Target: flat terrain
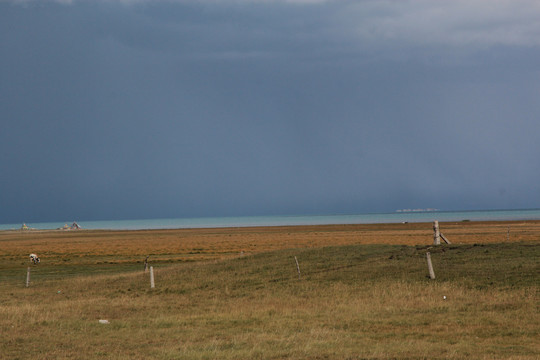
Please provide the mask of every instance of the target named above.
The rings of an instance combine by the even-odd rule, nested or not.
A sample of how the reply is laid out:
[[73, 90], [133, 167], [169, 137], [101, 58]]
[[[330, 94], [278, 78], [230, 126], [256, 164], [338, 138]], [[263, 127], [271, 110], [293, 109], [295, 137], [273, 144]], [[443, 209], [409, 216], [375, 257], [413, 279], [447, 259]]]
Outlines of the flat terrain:
[[[433, 229], [427, 223], [128, 231], [0, 231], [0, 359], [17, 359], [362, 359], [536, 359], [540, 358], [540, 325], [538, 293], [540, 281], [540, 221], [521, 222], [473, 222], [441, 223], [441, 231], [453, 244], [433, 247]], [[143, 271], [143, 261], [148, 255], [155, 272], [156, 288], [150, 290], [149, 275]], [[429, 280], [425, 256], [426, 251], [431, 252], [437, 279]], [[43, 261], [34, 267], [27, 256], [36, 252]], [[31, 268], [31, 286], [25, 287], [27, 266]], [[107, 319], [111, 324], [99, 324], [98, 319]], [[300, 277], [297, 271], [295, 257], [299, 261]]]

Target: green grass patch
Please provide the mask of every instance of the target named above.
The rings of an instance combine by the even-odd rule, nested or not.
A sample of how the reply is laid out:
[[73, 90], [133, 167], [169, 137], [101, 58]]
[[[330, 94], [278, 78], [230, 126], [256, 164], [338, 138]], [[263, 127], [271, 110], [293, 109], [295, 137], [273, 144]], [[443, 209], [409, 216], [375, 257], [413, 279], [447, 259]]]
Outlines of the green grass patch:
[[[538, 299], [540, 245], [536, 241], [511, 244], [420, 246], [362, 245], [283, 250], [219, 261], [184, 263], [154, 263], [156, 289], [150, 289], [149, 276], [138, 259], [102, 263], [75, 258], [69, 262], [56, 261], [32, 267], [32, 281], [29, 288], [25, 288], [26, 267], [14, 262], [2, 269], [2, 291], [0, 295], [0, 354], [7, 359], [28, 358], [83, 359], [459, 359], [536, 359], [540, 357]], [[426, 250], [431, 253], [437, 279], [429, 280], [425, 256]], [[299, 260], [301, 274], [299, 279], [294, 256]], [[108, 319], [110, 324], [99, 324], [98, 319]]]

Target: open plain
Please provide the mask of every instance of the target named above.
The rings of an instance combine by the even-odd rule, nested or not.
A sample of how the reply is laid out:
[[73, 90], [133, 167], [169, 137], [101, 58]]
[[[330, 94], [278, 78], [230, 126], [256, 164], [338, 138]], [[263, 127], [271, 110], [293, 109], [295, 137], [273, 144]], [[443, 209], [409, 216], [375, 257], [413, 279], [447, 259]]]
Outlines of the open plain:
[[[432, 226], [428, 223], [123, 231], [0, 231], [0, 359], [408, 359], [536, 359], [540, 357], [540, 324], [538, 294], [540, 279], [540, 221], [519, 222], [463, 222], [441, 223], [441, 232], [453, 243], [434, 247]], [[150, 289], [149, 272], [145, 272], [143, 263], [146, 256], [155, 273], [155, 289]], [[429, 280], [425, 253], [431, 252], [436, 278]], [[42, 263], [33, 266], [27, 257], [31, 252], [39, 255]], [[30, 271], [29, 287], [25, 283], [28, 266]]]

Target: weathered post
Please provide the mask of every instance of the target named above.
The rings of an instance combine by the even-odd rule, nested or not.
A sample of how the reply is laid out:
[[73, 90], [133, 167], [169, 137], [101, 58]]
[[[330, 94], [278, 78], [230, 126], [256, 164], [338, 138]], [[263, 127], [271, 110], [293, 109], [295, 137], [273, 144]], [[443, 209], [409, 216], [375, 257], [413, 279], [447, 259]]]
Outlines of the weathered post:
[[434, 245], [440, 245], [440, 236], [439, 223], [436, 219], [433, 223], [434, 237]]
[[28, 267], [27, 268], [26, 284], [26, 287], [29, 287], [30, 279], [30, 269], [32, 268]]
[[429, 274], [431, 279], [435, 279], [435, 276], [433, 268], [431, 259], [430, 252], [427, 252], [426, 255], [428, 266]]
[[507, 242], [509, 242], [510, 238], [510, 227], [508, 227], [507, 232]]
[[150, 285], [152, 289], [155, 288], [154, 276], [153, 267], [154, 266], [150, 266]]
[[447, 243], [445, 244], [451, 244], [451, 242], [445, 237], [443, 233], [440, 233], [440, 237]]
[[295, 255], [295, 259], [298, 275], [299, 280], [301, 275], [300, 271], [299, 264], [296, 256]]
[[147, 256], [144, 261], [144, 272], [147, 272], [148, 270], [148, 260], [149, 256]]

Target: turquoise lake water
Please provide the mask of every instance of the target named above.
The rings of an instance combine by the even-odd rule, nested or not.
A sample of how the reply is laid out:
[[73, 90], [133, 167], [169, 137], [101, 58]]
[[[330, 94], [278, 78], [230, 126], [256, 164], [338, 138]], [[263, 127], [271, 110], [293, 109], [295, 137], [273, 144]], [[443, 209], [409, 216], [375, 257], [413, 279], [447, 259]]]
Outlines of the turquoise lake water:
[[[77, 219], [70, 219], [62, 222], [26, 223], [28, 227], [38, 229], [58, 229], [66, 224], [70, 225], [75, 221], [84, 229], [128, 230], [157, 229], [203, 228], [226, 227], [276, 226], [285, 225], [313, 225], [391, 223], [414, 222], [429, 222], [436, 220], [443, 222], [448, 221], [494, 221], [517, 220], [540, 220], [540, 209], [529, 209], [527, 210], [500, 210], [478, 211], [436, 211], [414, 212], [402, 212], [350, 215], [276, 216], [232, 217], [200, 218], [162, 219], [85, 221]], [[20, 229], [22, 224], [0, 224], [0, 230]]]

